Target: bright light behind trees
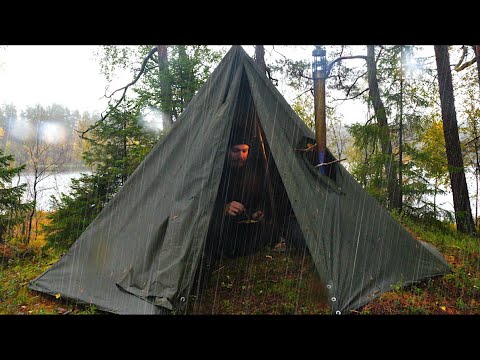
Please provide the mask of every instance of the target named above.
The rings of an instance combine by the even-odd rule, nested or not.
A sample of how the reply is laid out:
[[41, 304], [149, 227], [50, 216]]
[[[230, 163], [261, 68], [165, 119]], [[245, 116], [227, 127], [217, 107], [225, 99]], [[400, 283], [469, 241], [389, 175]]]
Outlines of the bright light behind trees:
[[164, 120], [167, 115], [160, 110], [150, 106], [146, 107], [148, 108], [143, 109], [141, 114], [140, 125], [149, 130], [158, 131], [162, 131], [163, 127]]
[[66, 132], [65, 127], [61, 124], [54, 122], [46, 122], [41, 124], [40, 135], [42, 140], [47, 143], [51, 144], [55, 144], [64, 143], [66, 139]]

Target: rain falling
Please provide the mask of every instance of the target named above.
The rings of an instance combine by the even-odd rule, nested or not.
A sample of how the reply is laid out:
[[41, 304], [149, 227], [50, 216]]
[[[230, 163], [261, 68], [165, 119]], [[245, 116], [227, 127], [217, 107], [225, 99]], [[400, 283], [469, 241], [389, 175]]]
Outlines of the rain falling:
[[[222, 47], [157, 45], [137, 48], [145, 56], [131, 79], [108, 95], [108, 105], [98, 113], [72, 111], [59, 105], [30, 107], [18, 113], [13, 106], [1, 105], [0, 121], [0, 261], [2, 314], [275, 315], [480, 314], [480, 264], [478, 238], [478, 76], [459, 60], [475, 56], [477, 47], [355, 46], [302, 46], [304, 57], [288, 59], [288, 46]], [[131, 47], [104, 47], [99, 55], [112, 64], [126, 63]], [[49, 206], [40, 206], [49, 180], [63, 173], [72, 174], [69, 181], [48, 196]], [[457, 74], [434, 73], [457, 61]], [[106, 77], [114, 75], [114, 65], [102, 68]], [[351, 101], [361, 113], [341, 106]], [[23, 302], [9, 300], [20, 294]], [[451, 196], [453, 204], [440, 201]]]

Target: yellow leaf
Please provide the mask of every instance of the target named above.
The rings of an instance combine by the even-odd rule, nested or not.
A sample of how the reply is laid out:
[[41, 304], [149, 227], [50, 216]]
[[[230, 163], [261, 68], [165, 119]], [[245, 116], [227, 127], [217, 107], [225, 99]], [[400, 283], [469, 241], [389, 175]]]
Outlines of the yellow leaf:
[[440, 306], [440, 309], [444, 311], [446, 311], [446, 307], [444, 306]]
[[59, 294], [61, 293], [57, 293], [55, 296], [57, 299], [60, 298], [61, 295]]

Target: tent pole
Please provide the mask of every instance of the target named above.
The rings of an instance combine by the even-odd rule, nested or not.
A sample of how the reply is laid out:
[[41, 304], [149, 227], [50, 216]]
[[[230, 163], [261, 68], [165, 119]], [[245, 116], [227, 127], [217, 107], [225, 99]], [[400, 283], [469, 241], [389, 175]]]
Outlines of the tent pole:
[[[325, 163], [326, 145], [326, 110], [325, 91], [326, 69], [327, 66], [326, 61], [326, 50], [318, 44], [312, 54], [314, 58], [312, 69], [312, 75], [314, 82], [314, 98], [315, 120], [315, 129], [319, 164]], [[323, 174], [327, 173], [325, 167], [320, 167], [320, 172]]]

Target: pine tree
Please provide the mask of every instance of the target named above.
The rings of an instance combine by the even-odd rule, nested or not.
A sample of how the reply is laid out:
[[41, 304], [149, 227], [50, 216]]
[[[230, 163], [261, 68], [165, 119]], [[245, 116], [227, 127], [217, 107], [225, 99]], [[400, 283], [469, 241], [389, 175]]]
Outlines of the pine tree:
[[47, 217], [52, 221], [43, 227], [49, 245], [67, 247], [73, 243], [113, 197], [162, 135], [161, 132], [149, 131], [142, 127], [142, 119], [140, 111], [133, 102], [127, 102], [120, 107], [111, 111], [110, 116], [98, 124], [90, 135], [90, 145], [83, 155], [86, 165], [92, 170], [92, 174], [83, 174], [79, 179], [73, 179], [69, 194], [62, 193], [59, 199], [52, 197], [52, 207], [54, 211]]
[[4, 243], [7, 237], [10, 236], [15, 225], [21, 222], [24, 218], [25, 212], [30, 209], [31, 204], [22, 202], [22, 198], [26, 188], [26, 184], [22, 184], [17, 186], [12, 185], [12, 181], [24, 168], [24, 166], [12, 167], [14, 160], [13, 155], [5, 155], [3, 149], [0, 149], [0, 243]]

